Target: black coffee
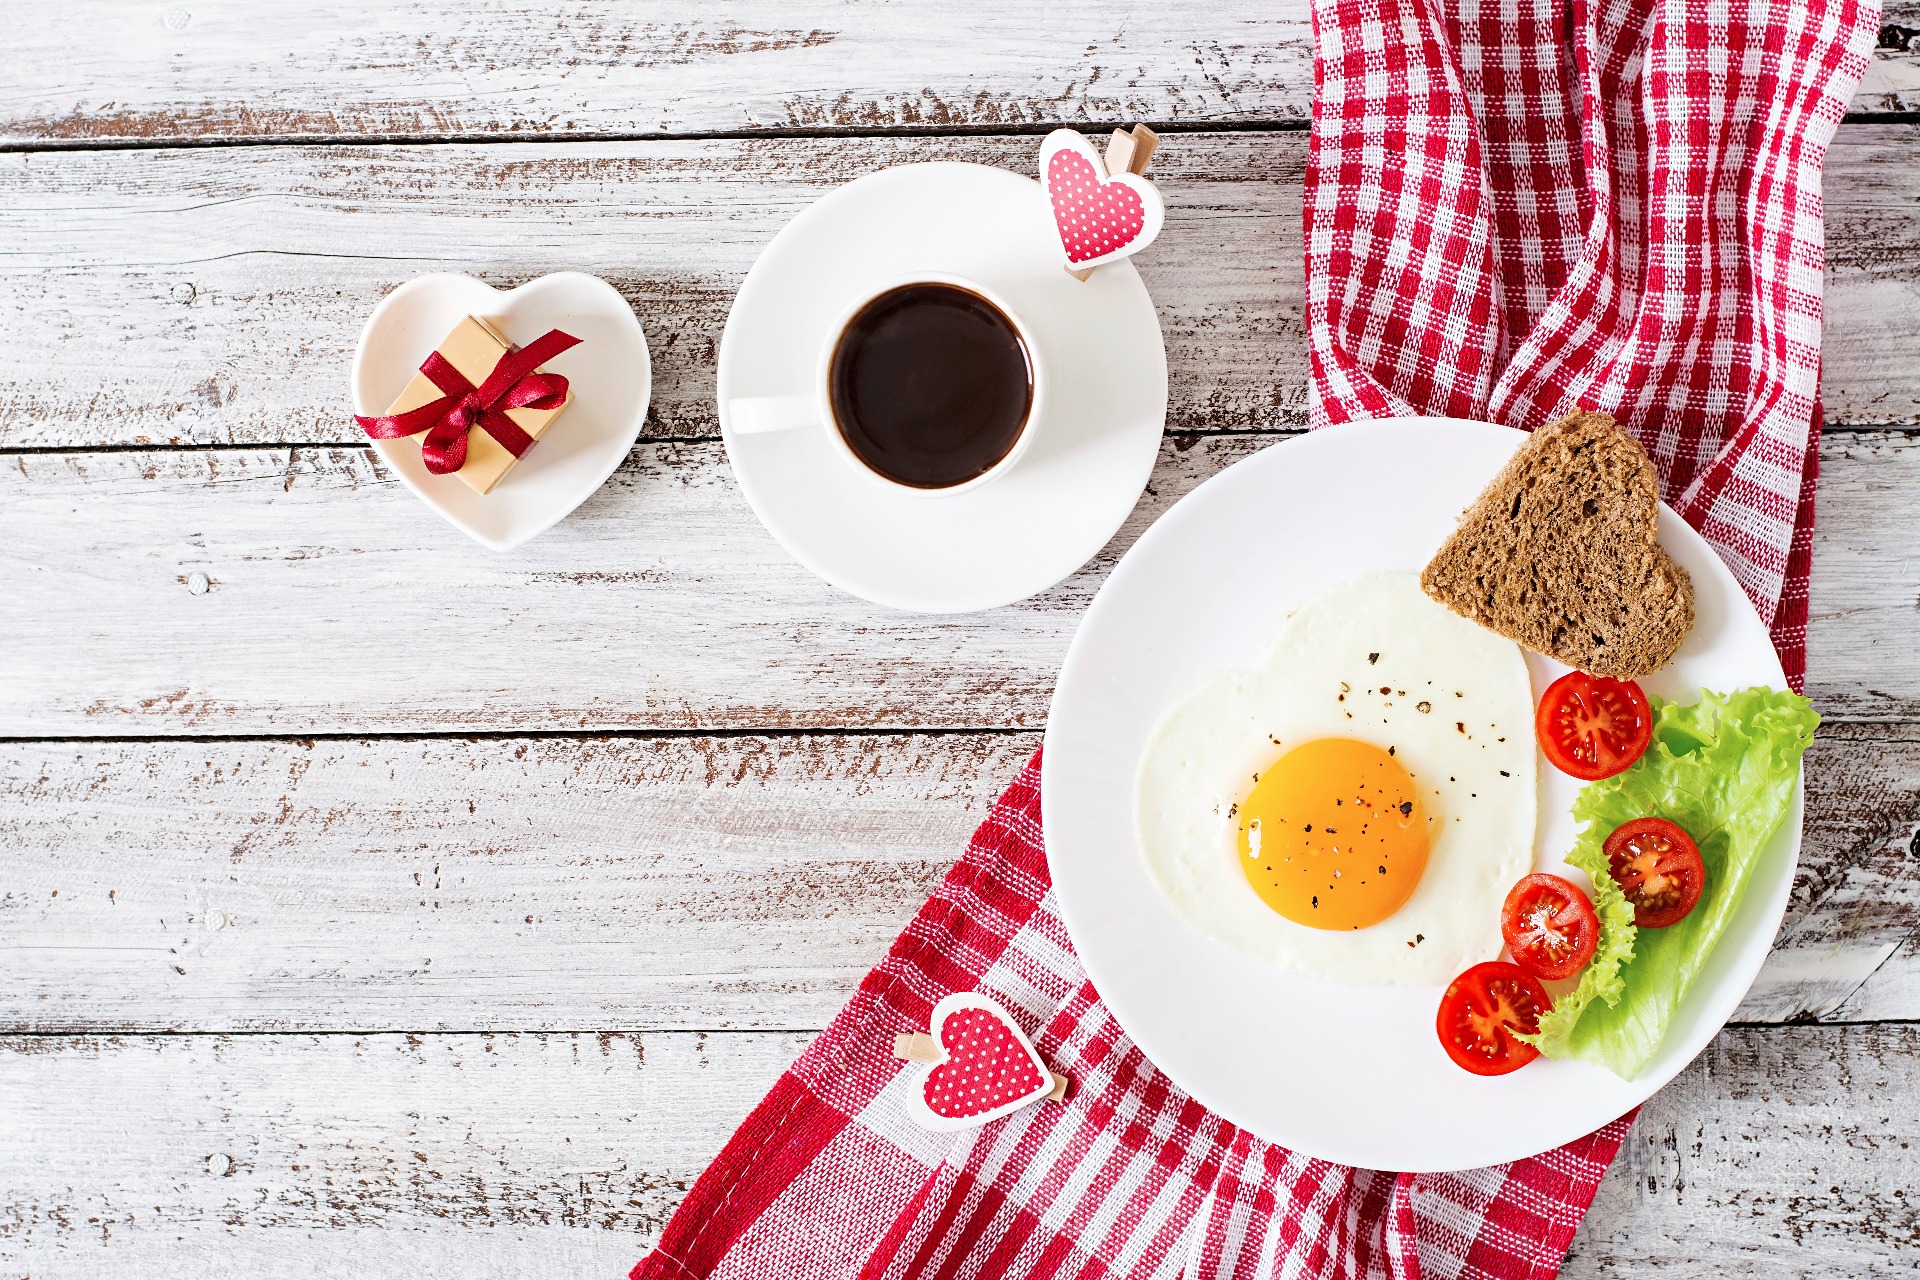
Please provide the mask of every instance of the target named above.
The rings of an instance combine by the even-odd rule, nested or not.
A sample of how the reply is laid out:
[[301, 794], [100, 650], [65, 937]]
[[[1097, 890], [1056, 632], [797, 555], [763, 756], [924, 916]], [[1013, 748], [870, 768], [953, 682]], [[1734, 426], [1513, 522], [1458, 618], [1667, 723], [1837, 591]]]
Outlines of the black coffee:
[[1026, 350], [1008, 317], [982, 296], [951, 284], [928, 282], [904, 285], [877, 296], [854, 315], [838, 342], [829, 371], [830, 400], [836, 423], [853, 452], [874, 471], [901, 484], [930, 490], [958, 485], [983, 474], [1008, 455], [1025, 427], [1033, 396], [1032, 372]]

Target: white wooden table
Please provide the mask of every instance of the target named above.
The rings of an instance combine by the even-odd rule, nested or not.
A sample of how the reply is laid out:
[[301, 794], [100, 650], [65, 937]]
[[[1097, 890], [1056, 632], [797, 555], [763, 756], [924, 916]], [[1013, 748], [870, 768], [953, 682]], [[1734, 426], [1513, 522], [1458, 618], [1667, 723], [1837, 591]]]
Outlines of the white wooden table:
[[[1200, 480], [1304, 422], [1299, 205], [1311, 87], [1311, 36], [1300, 0], [1183, 5], [1013, 0], [604, 4], [158, 5], [49, 0], [11, 5], [0, 87], [0, 1274], [8, 1276], [618, 1276], [641, 1253], [735, 1123], [883, 951], [1038, 739], [1056, 663], [1103, 572], [1147, 523]], [[1170, 134], [1154, 165], [1170, 209], [1162, 244], [1141, 261], [1167, 336], [1173, 402], [1159, 470], [1127, 528], [1091, 566], [1040, 598], [983, 615], [933, 621], [862, 605], [795, 567], [753, 520], [728, 472], [711, 405], [715, 350], [729, 299], [760, 246], [808, 200], [876, 166], [940, 157], [1028, 167], [1046, 127], [1143, 120]], [[1920, 1250], [1920, 645], [1920, 10], [1901, 5], [1828, 164], [1829, 315], [1809, 689], [1828, 721], [1811, 756], [1803, 869], [1779, 948], [1733, 1026], [1645, 1111], [1576, 1242], [1566, 1271], [1787, 1276], [1907, 1272]], [[421, 271], [457, 269], [506, 285], [561, 267], [600, 273], [630, 298], [654, 345], [657, 390], [645, 438], [598, 497], [520, 553], [493, 555], [452, 533], [375, 462], [349, 418], [345, 369], [361, 321], [386, 290]]]

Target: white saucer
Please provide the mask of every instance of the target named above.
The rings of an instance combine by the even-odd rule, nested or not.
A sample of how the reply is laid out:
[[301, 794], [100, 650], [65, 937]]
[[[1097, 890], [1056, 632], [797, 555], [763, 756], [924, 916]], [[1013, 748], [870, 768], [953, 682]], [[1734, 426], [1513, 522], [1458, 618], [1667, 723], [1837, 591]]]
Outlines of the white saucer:
[[[924, 612], [966, 612], [1008, 604], [1048, 588], [1081, 567], [1109, 540], [1136, 503], [1155, 462], [1167, 407], [1165, 355], [1154, 305], [1130, 262], [1101, 267], [1084, 284], [1066, 274], [1045, 196], [1037, 181], [1005, 170], [956, 162], [887, 169], [845, 185], [802, 212], [763, 250], [734, 301], [718, 356], [718, 406], [728, 455], [745, 497], [772, 535], [795, 559], [834, 585], [878, 604]], [[1031, 327], [1050, 380], [1049, 408], [1026, 452], [1005, 475], [980, 488], [942, 498], [892, 492], [856, 470], [820, 429], [745, 436], [727, 426], [730, 399], [805, 393], [812, 388], [825, 331], [850, 303], [888, 280], [920, 271], [944, 272], [976, 279], [1004, 297]]]
[[[1473, 1077], [1448, 1061], [1434, 1031], [1441, 986], [1352, 986], [1295, 976], [1210, 940], [1177, 915], [1154, 886], [1135, 843], [1132, 796], [1142, 747], [1165, 711], [1208, 673], [1256, 666], [1288, 611], [1314, 593], [1360, 572], [1418, 571], [1525, 435], [1483, 423], [1411, 418], [1349, 423], [1279, 443], [1213, 476], [1170, 509], [1127, 551], [1088, 609], [1064, 662], [1047, 722], [1041, 799], [1048, 860], [1063, 917], [1089, 976], [1127, 1034], [1181, 1088], [1225, 1119], [1300, 1154], [1361, 1167], [1415, 1172], [1472, 1168], [1534, 1155], [1593, 1131], [1638, 1105], [1690, 1062], [1734, 1012], [1772, 946], [1791, 887], [1800, 833], [1800, 796], [1752, 872], [1744, 897], [1650, 1064], [1631, 1082], [1585, 1062], [1540, 1060], [1504, 1078]], [[1693, 579], [1697, 622], [1675, 659], [1641, 683], [1652, 693], [1691, 703], [1703, 688], [1786, 687], [1766, 629], [1723, 562], [1697, 533], [1663, 508], [1659, 539]], [[1582, 785], [1540, 761], [1535, 869], [1556, 871], [1576, 832], [1568, 807]], [[1536, 693], [1567, 668], [1532, 653], [1527, 658]]]
[[382, 460], [424, 503], [481, 544], [500, 552], [517, 547], [557, 523], [601, 487], [630, 451], [644, 423], [650, 399], [650, 357], [644, 333], [631, 308], [614, 288], [595, 276], [566, 271], [540, 277], [507, 292], [468, 276], [449, 273], [425, 275], [397, 287], [379, 304], [363, 328], [351, 371], [355, 413], [382, 414], [441, 340], [467, 315], [490, 320], [510, 339], [522, 345], [557, 327], [583, 340], [542, 367], [570, 378], [574, 400], [532, 450], [486, 496], [477, 493], [455, 475], [437, 476], [425, 470], [419, 437], [371, 442]]

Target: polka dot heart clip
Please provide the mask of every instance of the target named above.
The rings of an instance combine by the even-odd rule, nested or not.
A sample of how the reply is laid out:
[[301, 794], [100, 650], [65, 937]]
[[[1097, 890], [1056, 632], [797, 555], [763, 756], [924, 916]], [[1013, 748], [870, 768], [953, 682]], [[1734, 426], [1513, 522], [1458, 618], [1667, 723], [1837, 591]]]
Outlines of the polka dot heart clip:
[[917, 1121], [929, 1129], [957, 1132], [1010, 1114], [1040, 1100], [1063, 1100], [1068, 1087], [1067, 1079], [1051, 1072], [1013, 1019], [995, 1002], [972, 992], [954, 992], [940, 1001], [932, 1012], [930, 1033], [903, 1033], [896, 1037], [895, 1056], [930, 1065], [908, 1105]]
[[1128, 131], [1115, 129], [1103, 157], [1085, 137], [1074, 129], [1056, 129], [1045, 138], [1040, 157], [1040, 172], [1065, 254], [1069, 273], [1084, 281], [1095, 268], [1131, 255], [1148, 246], [1161, 230], [1165, 210], [1156, 188], [1142, 176], [1157, 144], [1157, 135], [1141, 124]]

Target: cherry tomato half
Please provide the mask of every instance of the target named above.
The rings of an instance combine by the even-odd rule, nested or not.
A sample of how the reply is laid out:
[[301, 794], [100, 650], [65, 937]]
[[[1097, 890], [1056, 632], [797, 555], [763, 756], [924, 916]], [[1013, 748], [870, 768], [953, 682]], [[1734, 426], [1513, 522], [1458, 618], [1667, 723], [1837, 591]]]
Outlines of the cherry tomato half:
[[1549, 997], [1538, 981], [1515, 964], [1493, 960], [1473, 966], [1453, 980], [1440, 1001], [1436, 1028], [1444, 1049], [1455, 1064], [1472, 1073], [1485, 1076], [1503, 1075], [1518, 1069], [1538, 1056], [1538, 1049], [1515, 1038], [1515, 1032], [1535, 1033], [1541, 1016], [1551, 1008]]
[[1598, 917], [1587, 895], [1574, 884], [1557, 875], [1538, 873], [1523, 877], [1506, 896], [1501, 915], [1501, 932], [1515, 964], [1540, 979], [1557, 980], [1572, 977], [1591, 960], [1597, 950], [1600, 927]]
[[1677, 923], [1692, 911], [1704, 891], [1706, 875], [1703, 859], [1694, 841], [1682, 828], [1664, 818], [1646, 817], [1623, 824], [1608, 837], [1603, 847], [1609, 861], [1611, 874], [1635, 909], [1635, 925], [1641, 928], [1664, 928]]
[[1536, 711], [1536, 735], [1546, 757], [1557, 769], [1579, 779], [1591, 781], [1613, 776], [1629, 767], [1644, 753], [1651, 738], [1652, 716], [1649, 702], [1637, 683], [1575, 672], [1562, 676], [1547, 688]]

